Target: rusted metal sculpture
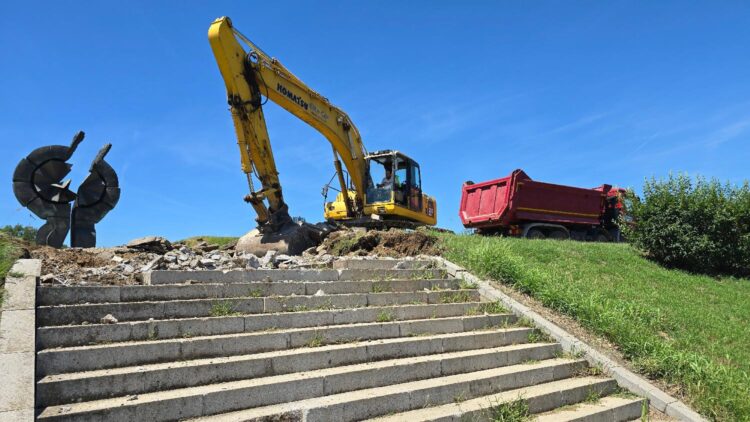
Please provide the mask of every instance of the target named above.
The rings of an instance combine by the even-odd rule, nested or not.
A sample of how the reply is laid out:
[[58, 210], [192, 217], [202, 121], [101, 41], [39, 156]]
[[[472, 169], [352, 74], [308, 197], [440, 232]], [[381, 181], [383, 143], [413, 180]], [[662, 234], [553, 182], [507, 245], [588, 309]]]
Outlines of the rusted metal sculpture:
[[[18, 163], [13, 176], [13, 192], [20, 203], [46, 222], [38, 231], [36, 241], [39, 245], [46, 245], [58, 248], [62, 246], [69, 230], [71, 230], [71, 247], [93, 247], [96, 243], [95, 225], [114, 207], [119, 199], [120, 191], [116, 173], [104, 159], [112, 144], [104, 145], [92, 163], [89, 174], [75, 194], [69, 189], [71, 180], [62, 181], [72, 168], [68, 161], [84, 138], [85, 134], [81, 131], [76, 134], [69, 146], [55, 145], [38, 148]], [[71, 201], [75, 201], [71, 213]]]

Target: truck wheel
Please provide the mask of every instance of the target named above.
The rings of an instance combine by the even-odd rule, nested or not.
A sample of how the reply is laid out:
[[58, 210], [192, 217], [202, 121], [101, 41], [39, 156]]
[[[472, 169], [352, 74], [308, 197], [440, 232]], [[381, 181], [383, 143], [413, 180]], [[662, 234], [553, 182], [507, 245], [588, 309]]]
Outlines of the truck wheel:
[[610, 239], [608, 235], [602, 232], [597, 232], [595, 236], [594, 237], [594, 241], [597, 242], [610, 242]]
[[533, 228], [528, 231], [525, 238], [532, 239], [545, 239], [546, 237], [544, 233], [544, 232], [539, 229], [535, 228]]
[[551, 239], [560, 240], [565, 240], [569, 239], [569, 234], [562, 230], [554, 230], [547, 236]]

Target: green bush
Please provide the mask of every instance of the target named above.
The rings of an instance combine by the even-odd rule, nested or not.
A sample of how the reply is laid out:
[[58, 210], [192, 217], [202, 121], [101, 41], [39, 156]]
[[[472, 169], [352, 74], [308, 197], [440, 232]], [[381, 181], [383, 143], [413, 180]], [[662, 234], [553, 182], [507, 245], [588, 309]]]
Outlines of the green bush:
[[645, 182], [642, 200], [631, 194], [626, 204], [629, 214], [637, 223], [624, 229], [627, 237], [648, 254], [650, 258], [668, 267], [678, 268], [697, 273], [716, 274], [726, 274], [744, 277], [750, 275], [750, 185], [746, 181], [741, 187], [699, 177], [693, 179], [683, 173], [663, 180], [651, 179]]
[[28, 242], [32, 242], [36, 239], [37, 229], [30, 226], [23, 226], [19, 224], [15, 225], [7, 225], [0, 228], [0, 232], [6, 234], [11, 237], [21, 239]]

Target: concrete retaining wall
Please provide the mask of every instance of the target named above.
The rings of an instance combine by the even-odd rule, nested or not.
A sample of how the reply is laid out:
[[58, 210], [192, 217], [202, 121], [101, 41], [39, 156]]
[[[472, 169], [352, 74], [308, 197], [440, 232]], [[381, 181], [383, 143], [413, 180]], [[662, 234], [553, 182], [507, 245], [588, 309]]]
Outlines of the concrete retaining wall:
[[0, 368], [2, 368], [2, 385], [0, 385], [0, 421], [8, 421], [21, 422], [34, 420], [35, 374], [35, 326], [36, 284], [41, 271], [41, 261], [25, 259], [16, 261], [6, 278], [4, 299], [0, 313]]

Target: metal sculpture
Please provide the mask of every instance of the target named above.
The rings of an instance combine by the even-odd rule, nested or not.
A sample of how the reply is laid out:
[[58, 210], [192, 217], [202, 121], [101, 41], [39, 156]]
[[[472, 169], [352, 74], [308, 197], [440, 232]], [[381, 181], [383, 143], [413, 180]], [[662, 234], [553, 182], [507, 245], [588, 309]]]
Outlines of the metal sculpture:
[[[55, 145], [38, 148], [18, 163], [13, 176], [13, 192], [20, 203], [46, 222], [37, 233], [36, 242], [41, 245], [46, 245], [58, 248], [62, 246], [69, 229], [71, 233], [71, 247], [94, 247], [96, 243], [95, 225], [118, 203], [120, 192], [118, 179], [114, 170], [104, 159], [112, 144], [107, 144], [101, 149], [92, 163], [87, 177], [75, 193], [69, 189], [71, 181], [62, 179], [70, 172], [72, 165], [67, 162], [86, 135], [81, 131], [76, 134], [69, 146]], [[71, 211], [71, 201], [75, 201]]]

